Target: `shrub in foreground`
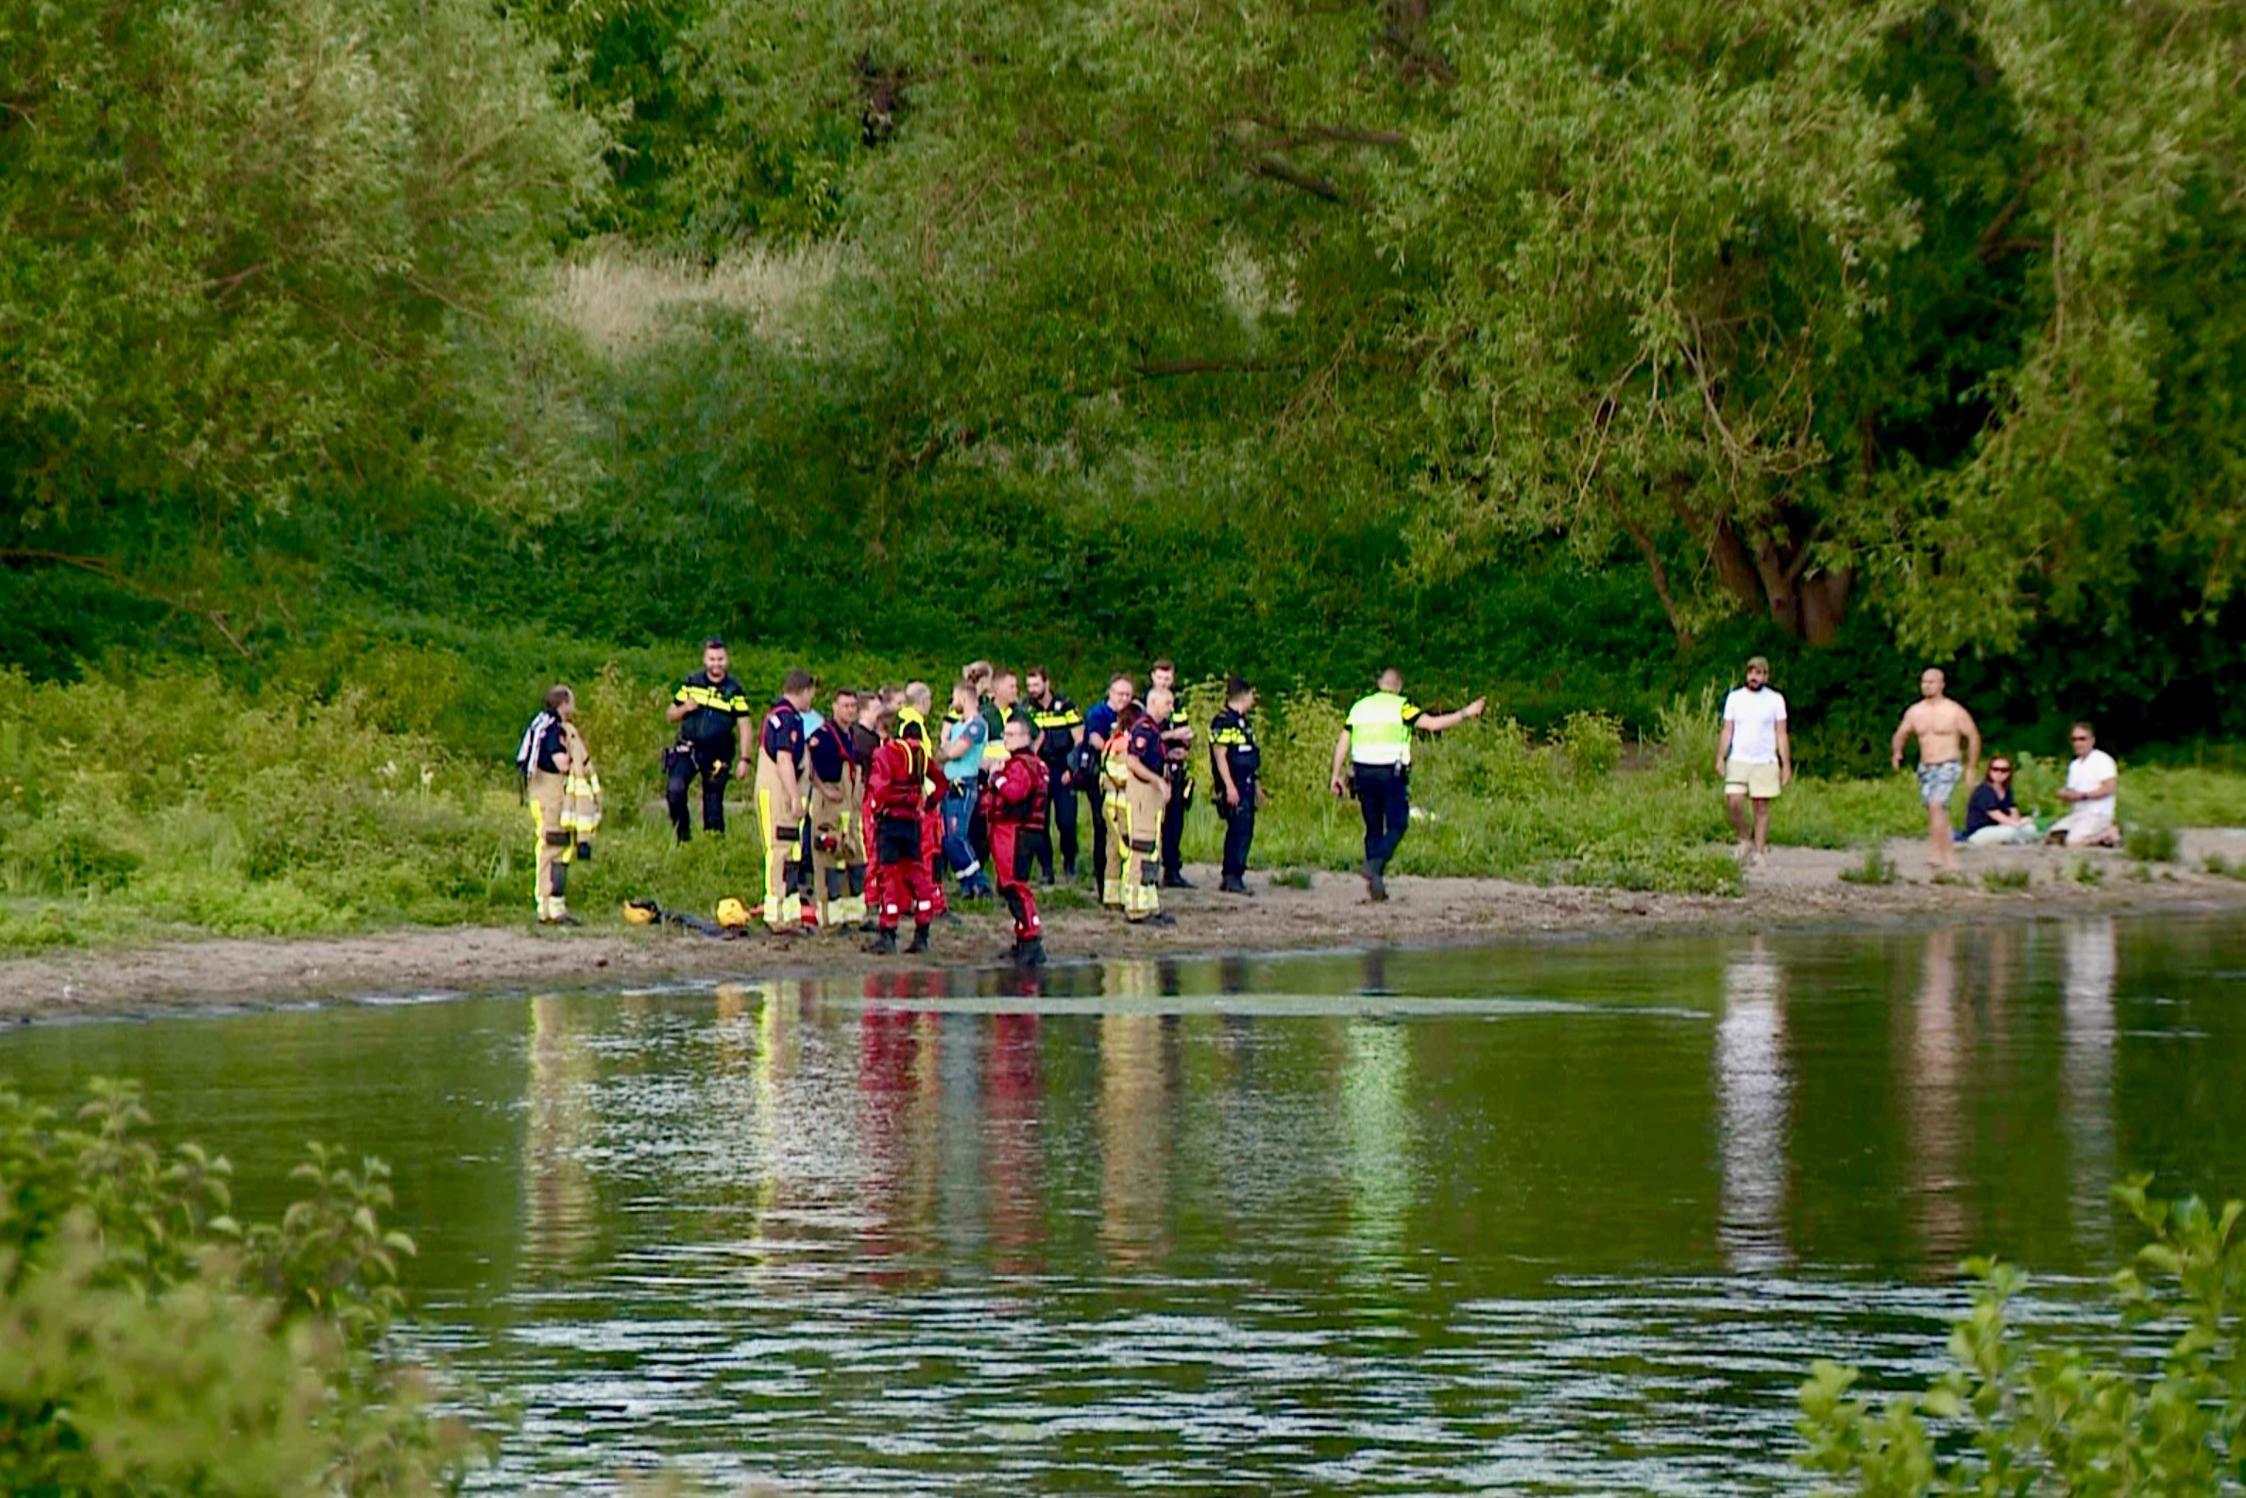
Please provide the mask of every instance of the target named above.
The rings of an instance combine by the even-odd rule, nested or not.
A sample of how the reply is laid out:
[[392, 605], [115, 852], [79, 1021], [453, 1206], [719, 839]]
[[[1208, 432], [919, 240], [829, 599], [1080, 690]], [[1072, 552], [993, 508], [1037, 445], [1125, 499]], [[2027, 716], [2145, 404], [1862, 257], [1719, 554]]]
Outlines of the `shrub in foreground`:
[[392, 1357], [387, 1336], [402, 1304], [397, 1265], [414, 1245], [379, 1221], [391, 1201], [384, 1166], [315, 1147], [294, 1175], [306, 1192], [276, 1223], [243, 1225], [231, 1217], [229, 1163], [186, 1144], [164, 1156], [144, 1137], [148, 1117], [132, 1085], [99, 1083], [72, 1121], [0, 1090], [0, 1381], [0, 1493], [284, 1498], [300, 1494], [395, 1498], [457, 1491], [481, 1446], [466, 1425], [434, 1414], [427, 1380]]
[[[2139, 1339], [2140, 1351], [2112, 1334], [2091, 1347], [2059, 1342], [2017, 1329], [2009, 1312], [2026, 1279], [2016, 1267], [1981, 1258], [1964, 1266], [1978, 1281], [1972, 1311], [1953, 1329], [1947, 1345], [1955, 1367], [1923, 1391], [1898, 1393], [1879, 1405], [1855, 1393], [1857, 1371], [1821, 1360], [1800, 1392], [1805, 1465], [1836, 1480], [1831, 1491], [1894, 1498], [1933, 1494], [2158, 1494], [2170, 1498], [2239, 1493], [2246, 1482], [2246, 1349], [2241, 1346], [2239, 1305], [2246, 1292], [2246, 1203], [2231, 1201], [2216, 1215], [2195, 1198], [2172, 1202], [2149, 1200], [2145, 1176], [2127, 1181], [2114, 1193], [2151, 1235], [2132, 1265], [2111, 1277], [2119, 1320]], [[2140, 1345], [2150, 1335], [2161, 1339], [2157, 1353]]]

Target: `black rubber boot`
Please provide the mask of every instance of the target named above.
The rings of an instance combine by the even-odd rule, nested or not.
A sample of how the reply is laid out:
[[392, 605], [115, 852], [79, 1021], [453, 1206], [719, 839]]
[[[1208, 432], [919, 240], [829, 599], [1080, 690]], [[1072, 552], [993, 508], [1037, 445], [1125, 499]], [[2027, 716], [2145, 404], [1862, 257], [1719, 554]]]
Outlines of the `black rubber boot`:
[[1041, 938], [1032, 938], [1025, 941], [1017, 941], [1012, 956], [1016, 966], [1032, 968], [1045, 966], [1046, 957]]
[[1242, 879], [1236, 877], [1222, 880], [1219, 886], [1219, 892], [1252, 897], [1253, 892], [1248, 888]]
[[1388, 901], [1389, 897], [1384, 880], [1384, 866], [1377, 861], [1369, 860], [1363, 865], [1363, 876], [1366, 883], [1369, 900], [1376, 903]]
[[894, 929], [877, 929], [877, 933], [872, 940], [864, 944], [864, 950], [870, 953], [885, 955], [894, 955], [898, 951], [897, 934]]
[[[904, 949], [906, 953], [923, 953], [929, 950], [929, 927], [925, 925], [917, 925], [911, 940]], [[895, 933], [891, 933], [892, 940]]]
[[1196, 887], [1182, 872], [1173, 872], [1164, 875], [1161, 880], [1160, 887], [1171, 889], [1192, 889]]

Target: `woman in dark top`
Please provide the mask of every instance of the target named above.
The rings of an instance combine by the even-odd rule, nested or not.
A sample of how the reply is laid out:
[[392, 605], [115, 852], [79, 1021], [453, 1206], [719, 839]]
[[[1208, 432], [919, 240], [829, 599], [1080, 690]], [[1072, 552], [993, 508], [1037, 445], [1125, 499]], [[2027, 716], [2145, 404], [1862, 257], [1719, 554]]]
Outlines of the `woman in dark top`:
[[1970, 846], [1981, 847], [2034, 843], [2038, 835], [2034, 820], [2016, 810], [2012, 790], [2013, 768], [2009, 760], [1999, 756], [1991, 759], [1985, 780], [1971, 792], [1963, 839]]

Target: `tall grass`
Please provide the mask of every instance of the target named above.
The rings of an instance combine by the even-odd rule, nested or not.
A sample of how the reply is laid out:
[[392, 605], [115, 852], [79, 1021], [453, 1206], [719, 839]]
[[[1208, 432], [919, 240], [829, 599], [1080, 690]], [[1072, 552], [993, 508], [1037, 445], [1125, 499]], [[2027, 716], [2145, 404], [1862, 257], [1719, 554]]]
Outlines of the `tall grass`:
[[[486, 651], [504, 670], [478, 670], [464, 653], [437, 639], [288, 661], [256, 689], [189, 668], [100, 672], [72, 684], [40, 684], [0, 671], [0, 948], [33, 948], [180, 934], [293, 935], [385, 926], [520, 921], [530, 914], [530, 832], [507, 757], [545, 679], [531, 673], [534, 642], [505, 642]], [[1739, 885], [1712, 765], [1714, 698], [1705, 696], [1663, 710], [1660, 733], [1627, 754], [1615, 719], [1579, 711], [1541, 739], [1510, 718], [1466, 724], [1415, 750], [1414, 818], [1395, 871], [1670, 891], [1731, 892]], [[598, 920], [627, 895], [708, 911], [722, 895], [754, 895], [761, 879], [752, 805], [736, 790], [732, 837], [676, 846], [659, 802], [668, 662], [647, 651], [595, 662], [566, 642], [547, 642], [544, 663], [574, 664], [583, 726], [608, 788], [608, 815], [592, 862], [573, 875], [573, 904]], [[1253, 850], [1256, 868], [1353, 870], [1362, 856], [1358, 809], [1326, 791], [1342, 707], [1301, 687], [1276, 693], [1259, 715], [1269, 795]], [[1776, 842], [1840, 848], [1921, 831], [1923, 814], [1907, 776], [1871, 780], [1799, 779], [1778, 803], [1772, 823]], [[2124, 771], [2123, 812], [2165, 825], [2246, 823], [2246, 774], [2193, 767]], [[1188, 857], [1214, 862], [1222, 842], [1203, 771], [1201, 800], [1187, 820]], [[864, 685], [909, 674], [896, 664], [851, 657], [830, 669], [836, 678]], [[743, 649], [739, 673], [759, 696], [785, 663], [776, 651]], [[2057, 767], [2022, 756], [2025, 805], [2056, 781]], [[1192, 721], [1205, 727], [1220, 695], [1213, 682], [1187, 689]]]

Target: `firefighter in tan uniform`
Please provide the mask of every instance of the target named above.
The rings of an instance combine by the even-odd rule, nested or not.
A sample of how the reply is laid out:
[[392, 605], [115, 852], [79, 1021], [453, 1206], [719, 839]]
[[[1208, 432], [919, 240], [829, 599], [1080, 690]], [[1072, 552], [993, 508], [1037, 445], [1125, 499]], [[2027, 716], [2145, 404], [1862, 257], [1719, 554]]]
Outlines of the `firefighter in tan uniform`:
[[812, 825], [811, 894], [819, 925], [831, 931], [839, 923], [847, 925], [862, 922], [866, 913], [862, 803], [864, 792], [864, 763], [859, 753], [857, 732], [861, 706], [857, 692], [844, 687], [834, 694], [828, 719], [808, 737], [806, 752], [810, 780], [809, 813]]
[[803, 924], [798, 857], [808, 777], [804, 765], [806, 737], [801, 713], [810, 705], [816, 681], [809, 672], [798, 668], [787, 673], [780, 698], [766, 712], [759, 738], [756, 774], [756, 797], [765, 854], [765, 876], [762, 915], [767, 928], [777, 933], [797, 932]]
[[591, 857], [591, 838], [601, 819], [600, 787], [586, 743], [574, 723], [574, 695], [567, 685], [556, 685], [547, 691], [544, 709], [532, 720], [518, 748], [517, 763], [523, 779], [525, 801], [531, 813], [534, 839], [534, 896], [537, 919], [541, 925], [574, 926], [581, 924], [566, 909], [566, 889], [569, 867], [580, 858]]

